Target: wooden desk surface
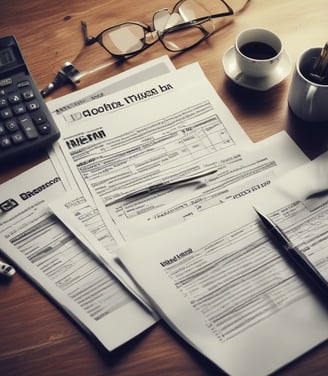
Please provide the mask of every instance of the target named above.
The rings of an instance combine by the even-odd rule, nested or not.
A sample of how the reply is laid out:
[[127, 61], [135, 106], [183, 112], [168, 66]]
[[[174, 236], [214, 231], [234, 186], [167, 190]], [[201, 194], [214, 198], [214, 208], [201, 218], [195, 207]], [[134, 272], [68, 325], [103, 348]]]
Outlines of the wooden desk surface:
[[[10, 283], [0, 283], [0, 374], [8, 376], [70, 375], [119, 376], [133, 375], [182, 376], [220, 375], [219, 371], [191, 349], [161, 322], [147, 332], [111, 354], [102, 354], [76, 325], [18, 272]], [[221, 63], [222, 55], [233, 43], [235, 37], [240, 30], [250, 27], [262, 26], [277, 32], [281, 37], [294, 65], [297, 56], [306, 48], [323, 45], [327, 39], [327, 0], [277, 0], [273, 1], [251, 0], [248, 8], [231, 23], [211, 37], [207, 42], [184, 54], [171, 55], [173, 62], [177, 68], [198, 61], [218, 93], [253, 141], [259, 141], [285, 128], [311, 159], [327, 149], [328, 135], [328, 126], [303, 124], [290, 113], [287, 103], [290, 76], [280, 84], [267, 92], [257, 93], [238, 87], [226, 78]], [[150, 23], [154, 10], [174, 6], [174, 1], [168, 0], [95, 0], [91, 1], [67, 0], [1, 0], [0, 7], [1, 14], [0, 37], [13, 34], [17, 37], [33, 74], [40, 88], [47, 84], [65, 61], [72, 61], [79, 55], [77, 62], [80, 69], [91, 68], [108, 60], [108, 56], [100, 46], [83, 47], [80, 23], [82, 19], [88, 21], [90, 34], [95, 35], [106, 27], [125, 20], [137, 20]], [[326, 342], [278, 372], [277, 376], [328, 375], [328, 346]], [[148, 50], [118, 67], [108, 68], [84, 81], [85, 86], [167, 53], [158, 42]], [[0, 183], [46, 158], [45, 154], [11, 168], [0, 166]], [[67, 86], [54, 94], [53, 98], [68, 93], [71, 89]]]

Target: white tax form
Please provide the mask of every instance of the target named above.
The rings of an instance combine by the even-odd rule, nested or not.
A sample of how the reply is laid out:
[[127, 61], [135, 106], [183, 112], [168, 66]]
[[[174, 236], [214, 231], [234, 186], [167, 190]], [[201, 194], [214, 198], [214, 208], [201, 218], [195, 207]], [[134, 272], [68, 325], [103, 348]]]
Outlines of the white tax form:
[[[51, 101], [47, 102], [47, 106], [55, 119], [66, 112], [85, 104], [107, 96], [147, 80], [175, 70], [173, 63], [166, 55], [152, 60], [114, 76], [75, 92], [66, 95]], [[54, 165], [62, 178], [66, 176], [67, 182], [64, 187], [76, 187], [76, 183], [66, 162], [64, 157], [61, 152], [58, 144], [53, 144], [53, 150], [49, 155]], [[79, 125], [76, 121], [74, 124]], [[72, 123], [66, 125], [72, 125]]]
[[202, 180], [200, 184], [188, 185], [186, 191], [183, 187], [177, 189], [181, 191], [180, 198], [168, 202], [161, 197], [167, 192], [158, 192], [121, 201], [108, 206], [108, 210], [125, 240], [131, 240], [161, 230], [166, 227], [178, 224], [224, 202], [246, 196], [265, 188], [278, 176], [309, 161], [309, 160], [290, 137], [283, 131], [248, 147], [237, 147], [206, 160], [208, 165], [217, 168], [218, 172]]
[[328, 151], [311, 162], [292, 171], [276, 180], [268, 190], [265, 196], [261, 195], [256, 196], [255, 206], [269, 216], [287, 235], [293, 244], [297, 246], [303, 253], [320, 272], [328, 282], [328, 240], [327, 236], [328, 232]]
[[[289, 265], [268, 237], [252, 206], [258, 195], [254, 194], [241, 199], [227, 202], [223, 205], [212, 208], [183, 223], [145, 237], [126, 243], [119, 252], [119, 256], [160, 314], [177, 333], [231, 376], [262, 376], [270, 374], [328, 338], [328, 316], [327, 309]], [[275, 218], [272, 208], [276, 207], [280, 221], [293, 222], [302, 208], [303, 213], [307, 212], [301, 202], [297, 204], [288, 193], [297, 191], [297, 184], [313, 176], [301, 172], [298, 180], [292, 179], [277, 187], [277, 194], [267, 194], [270, 187], [262, 191], [262, 201], [269, 203], [258, 208], [270, 208]], [[326, 255], [327, 214], [320, 210], [309, 222], [289, 224], [298, 237], [317, 248], [324, 246]], [[327, 256], [323, 264], [323, 252], [318, 252], [317, 262], [327, 268]], [[278, 202], [274, 200], [282, 188], [284, 193]], [[314, 231], [315, 238], [311, 237], [308, 230]], [[325, 181], [328, 174], [326, 157]], [[326, 195], [325, 212], [328, 200]]]
[[18, 176], [0, 185], [0, 196], [16, 206], [0, 215], [0, 248], [14, 263], [64, 310], [90, 335], [96, 339], [108, 350], [112, 350], [134, 337], [155, 323], [156, 319], [127, 291], [107, 269], [103, 267], [57, 218], [48, 209], [47, 203], [66, 192], [60, 179], [49, 159]]
[[122, 267], [117, 258], [117, 250], [118, 244], [113, 236], [113, 232], [109, 230], [99, 213], [99, 210], [89, 201], [78, 192], [72, 190], [52, 201], [47, 205], [57, 217], [87, 248], [98, 260], [101, 263], [113, 273], [130, 292], [136, 297], [151, 311], [154, 310], [131, 278]]
[[[109, 96], [80, 106], [55, 117], [58, 126], [62, 132], [62, 136], [58, 143], [61, 152], [64, 157], [82, 192], [85, 197], [94, 199], [102, 215], [110, 227], [115, 226], [106, 208], [115, 200], [137, 190], [160, 182], [187, 177], [212, 168], [207, 161], [208, 157], [240, 145], [251, 145], [250, 140], [223, 103], [197, 64], [193, 64], [182, 69], [165, 74]], [[164, 198], [166, 203], [182, 194], [182, 190], [174, 190]]]
[[[309, 161], [305, 155], [285, 132], [281, 132], [275, 135], [255, 144], [248, 148], [238, 147], [224, 153], [212, 163], [218, 168], [218, 173], [204, 179], [191, 190], [189, 184], [186, 192], [183, 187], [177, 188], [185, 193], [181, 198], [168, 204], [160, 198], [166, 192], [162, 191], [120, 201], [111, 205], [107, 208], [125, 240], [132, 240], [138, 237], [144, 236], [185, 221], [215, 206], [220, 205], [230, 200], [235, 200], [268, 187], [276, 177]], [[76, 192], [72, 192], [49, 204], [52, 210], [67, 226], [69, 222], [71, 231], [84, 243], [91, 249], [99, 247], [116, 256], [116, 249], [110, 248], [108, 244], [109, 235], [105, 236], [106, 230], [105, 223], [100, 227], [101, 218], [97, 220], [96, 225], [91, 225], [94, 220], [90, 224], [89, 229], [74, 218], [71, 201], [77, 202], [84, 201]], [[83, 206], [76, 204], [76, 213], [84, 213]], [[106, 258], [106, 251], [101, 251], [102, 257]], [[95, 235], [90, 235], [90, 230]], [[89, 217], [84, 214], [85, 219]], [[87, 225], [87, 221], [82, 222]]]

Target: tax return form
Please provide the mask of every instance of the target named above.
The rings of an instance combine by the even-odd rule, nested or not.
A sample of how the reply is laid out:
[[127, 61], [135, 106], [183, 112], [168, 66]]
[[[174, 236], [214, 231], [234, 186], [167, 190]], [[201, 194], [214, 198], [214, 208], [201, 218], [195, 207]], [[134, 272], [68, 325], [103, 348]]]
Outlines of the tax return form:
[[[67, 175], [71, 174], [77, 182], [76, 186], [85, 198], [93, 200], [104, 219], [117, 235], [117, 230], [108, 212], [111, 202], [137, 190], [159, 182], [191, 176], [213, 168], [213, 161], [207, 162], [209, 156], [234, 148], [239, 145], [251, 145], [251, 141], [233, 117], [203, 73], [197, 63], [160, 76], [114, 94], [74, 108], [55, 117], [56, 122], [63, 135], [57, 144], [56, 154], [66, 165]], [[165, 197], [166, 203], [181, 194], [181, 190], [174, 190]], [[116, 241], [125, 241], [120, 233]]]
[[[126, 277], [109, 272], [76, 238], [49, 210], [47, 203], [65, 193], [64, 185], [49, 159], [16, 177], [0, 185], [0, 197], [16, 204], [11, 210], [0, 215], [0, 249], [22, 271], [84, 329], [86, 333], [98, 341], [109, 351], [113, 350], [151, 326], [156, 322], [157, 317], [144, 308], [144, 304], [133, 298], [129, 284], [125, 283], [125, 289], [122, 285]], [[118, 282], [118, 277], [122, 282]]]
[[[175, 68], [168, 56], [163, 56], [152, 60], [133, 68], [80, 90], [66, 95], [46, 103], [54, 118], [57, 118], [66, 112], [78, 107], [83, 104], [91, 102], [127, 88], [136, 84], [175, 70]], [[66, 176], [67, 181], [64, 187], [75, 187], [76, 184], [58, 144], [54, 143], [52, 151], [48, 154], [54, 165], [62, 178]]]
[[[215, 206], [220, 205], [230, 200], [235, 200], [268, 187], [276, 177], [309, 161], [309, 160], [289, 136], [283, 131], [249, 147], [238, 147], [231, 151], [227, 150], [215, 162], [219, 172], [204, 179], [192, 189], [188, 186], [187, 190], [180, 187], [184, 194], [178, 199], [165, 204], [162, 199], [163, 191], [125, 200], [110, 205], [109, 209], [116, 225], [126, 241], [153, 233], [185, 221]], [[109, 230], [100, 216], [96, 219], [96, 211], [87, 210], [88, 204], [86, 199], [79, 196], [79, 192], [73, 190], [50, 203], [50, 208], [88, 248], [95, 248], [95, 253], [100, 250], [102, 255], [106, 260], [106, 249], [110, 254], [109, 235]]]
[[270, 374], [328, 338], [328, 314], [327, 305], [317, 297], [271, 241], [254, 210], [253, 206], [270, 216], [305, 253], [324, 275], [328, 277], [327, 211], [328, 203], [328, 152], [315, 160], [307, 163], [277, 178], [265, 189], [207, 210], [194, 218], [151, 235], [128, 242], [119, 250], [119, 257], [136, 280], [161, 316], [182, 337], [231, 376], [262, 376]]
[[[49, 295], [90, 335], [97, 339], [108, 350], [112, 350], [145, 330], [156, 322], [157, 316], [148, 312], [149, 306], [143, 299], [135, 285], [117, 264], [110, 253], [102, 254], [100, 248], [87, 249], [49, 211], [47, 203], [62, 195], [75, 184], [70, 173], [62, 167], [62, 162], [53, 151], [51, 160], [43, 163], [18, 177], [0, 186], [1, 197], [16, 197], [17, 207], [0, 217], [0, 243], [2, 251], [18, 265], [20, 269]], [[169, 72], [175, 69], [168, 57], [164, 56], [82, 90], [60, 98], [52, 103], [51, 111], [57, 115], [84, 103], [88, 103], [111, 92], [115, 92], [144, 80]], [[98, 210], [91, 204], [89, 213], [82, 211], [81, 216], [87, 217], [93, 227], [102, 222], [93, 221]], [[107, 242], [112, 249], [116, 244], [111, 233], [107, 233]], [[132, 296], [137, 296], [137, 300]]]

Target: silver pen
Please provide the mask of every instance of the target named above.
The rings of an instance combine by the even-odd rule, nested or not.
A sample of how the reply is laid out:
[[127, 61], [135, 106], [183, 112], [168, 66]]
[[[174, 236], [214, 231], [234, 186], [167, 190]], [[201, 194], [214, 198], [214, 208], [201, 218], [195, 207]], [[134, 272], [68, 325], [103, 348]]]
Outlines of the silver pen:
[[325, 45], [322, 49], [319, 56], [316, 59], [313, 67], [313, 71], [310, 74], [311, 78], [316, 79], [314, 80], [318, 83], [322, 83], [327, 80], [328, 76], [328, 43], [325, 43]]
[[328, 297], [328, 282], [318, 270], [303, 253], [303, 252], [296, 247], [290, 240], [283, 230], [269, 218], [254, 208], [261, 221], [265, 228], [268, 232], [282, 247], [285, 251], [285, 255], [294, 263], [298, 270], [308, 282], [312, 284], [326, 297]]
[[109, 205], [110, 205], [119, 201], [136, 197], [146, 194], [149, 194], [167, 189], [173, 187], [185, 184], [191, 182], [196, 182], [197, 180], [215, 173], [219, 170], [213, 169], [202, 173], [185, 178], [168, 182], [164, 182], [152, 185], [145, 188], [140, 189], [128, 194], [121, 196], [117, 199], [110, 202]]

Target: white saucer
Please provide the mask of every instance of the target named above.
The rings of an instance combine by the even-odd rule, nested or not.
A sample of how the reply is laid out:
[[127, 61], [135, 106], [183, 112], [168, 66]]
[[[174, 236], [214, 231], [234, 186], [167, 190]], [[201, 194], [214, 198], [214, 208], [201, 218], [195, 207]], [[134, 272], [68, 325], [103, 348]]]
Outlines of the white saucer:
[[222, 59], [223, 66], [226, 74], [232, 81], [241, 86], [251, 89], [259, 91], [265, 91], [270, 89], [280, 83], [284, 79], [285, 79], [290, 72], [291, 68], [291, 61], [289, 57], [285, 51], [281, 56], [281, 59], [274, 70], [270, 76], [258, 78], [246, 76], [246, 75], [242, 73], [237, 65], [235, 57], [235, 50], [233, 46], [230, 49], [226, 51]]

